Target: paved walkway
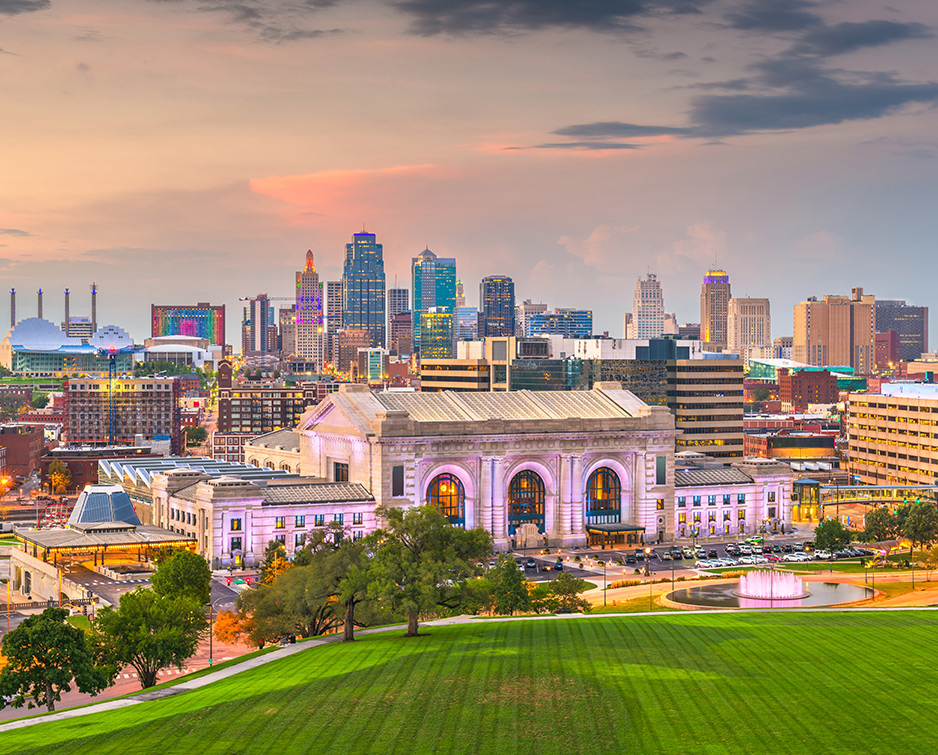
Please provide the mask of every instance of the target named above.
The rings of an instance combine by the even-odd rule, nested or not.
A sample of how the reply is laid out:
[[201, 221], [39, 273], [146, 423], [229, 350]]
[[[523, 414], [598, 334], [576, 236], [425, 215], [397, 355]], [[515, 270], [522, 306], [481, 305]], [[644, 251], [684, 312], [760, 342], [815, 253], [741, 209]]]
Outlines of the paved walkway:
[[[91, 705], [15, 721], [0, 725], [0, 733], [49, 722], [69, 719], [122, 708], [191, 691], [297, 653], [341, 640], [342, 634], [308, 640], [284, 647], [261, 656], [243, 661], [223, 669], [168, 687], [158, 687], [130, 696]], [[421, 626], [427, 627], [474, 623], [534, 621], [553, 620], [588, 620], [592, 618], [604, 618], [627, 619], [638, 617], [688, 615], [683, 612], [664, 613], [650, 612], [599, 614], [567, 614], [511, 617], [507, 616], [487, 618], [464, 615], [422, 622]], [[797, 612], [879, 612], [902, 611], [938, 611], [935, 607], [917, 606], [871, 607], [797, 608], [786, 609], [786, 613]], [[715, 609], [694, 611], [693, 614], [731, 614], [772, 612], [774, 609]], [[358, 631], [355, 635], [364, 635], [402, 630], [406, 625], [395, 625]]]

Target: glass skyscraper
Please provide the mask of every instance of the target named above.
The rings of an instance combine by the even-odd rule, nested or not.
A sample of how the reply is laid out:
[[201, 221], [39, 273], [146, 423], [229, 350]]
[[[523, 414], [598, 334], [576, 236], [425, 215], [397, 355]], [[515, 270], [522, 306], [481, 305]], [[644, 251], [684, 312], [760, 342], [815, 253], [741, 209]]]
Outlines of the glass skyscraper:
[[[412, 259], [412, 268], [413, 312], [414, 322], [421, 323], [421, 316], [434, 308], [442, 312], [453, 314], [456, 301], [456, 262], [454, 258], [440, 258], [427, 247], [418, 256]], [[414, 346], [421, 354], [422, 327], [414, 331]]]
[[515, 336], [515, 305], [514, 284], [510, 277], [502, 275], [495, 275], [484, 278], [480, 285], [479, 337], [492, 336], [496, 337]]
[[362, 231], [353, 235], [353, 242], [346, 245], [346, 254], [343, 275], [343, 327], [348, 330], [363, 330], [369, 334], [371, 346], [385, 346], [386, 300], [386, 282], [383, 260], [383, 245], [376, 243], [376, 235]]

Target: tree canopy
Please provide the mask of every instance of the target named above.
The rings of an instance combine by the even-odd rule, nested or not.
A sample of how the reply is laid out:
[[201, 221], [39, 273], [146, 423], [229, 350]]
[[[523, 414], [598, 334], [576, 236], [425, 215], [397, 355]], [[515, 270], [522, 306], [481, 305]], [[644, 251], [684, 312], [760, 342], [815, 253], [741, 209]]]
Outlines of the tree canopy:
[[172, 597], [190, 597], [198, 601], [201, 606], [211, 602], [211, 571], [205, 559], [197, 554], [186, 550], [177, 550], [160, 564], [151, 579], [152, 588], [157, 594]]
[[831, 550], [841, 548], [847, 546], [851, 540], [852, 536], [850, 532], [836, 519], [828, 519], [819, 523], [815, 529], [815, 545], [816, 549]]
[[69, 692], [73, 683], [83, 693], [94, 695], [112, 684], [117, 671], [117, 667], [104, 662], [103, 656], [82, 630], [67, 623], [68, 610], [58, 608], [46, 608], [41, 614], [27, 617], [21, 624], [3, 637], [2, 650], [7, 663], [0, 671], [0, 708], [8, 706], [21, 707], [25, 704], [32, 708], [44, 705], [49, 711], [53, 711], [63, 692]]
[[493, 608], [496, 613], [501, 614], [513, 615], [516, 611], [523, 611], [530, 607], [530, 596], [525, 581], [524, 575], [514, 559], [508, 554], [503, 554], [498, 559], [494, 568], [490, 570], [488, 576], [492, 583], [494, 601]]
[[909, 511], [902, 524], [902, 536], [908, 539], [911, 543], [911, 550], [918, 546], [927, 546], [938, 540], [938, 512], [932, 504], [916, 503], [908, 505]]
[[865, 519], [864, 539], [870, 542], [879, 542], [894, 539], [900, 535], [899, 522], [894, 512], [886, 506], [879, 506], [866, 514]]

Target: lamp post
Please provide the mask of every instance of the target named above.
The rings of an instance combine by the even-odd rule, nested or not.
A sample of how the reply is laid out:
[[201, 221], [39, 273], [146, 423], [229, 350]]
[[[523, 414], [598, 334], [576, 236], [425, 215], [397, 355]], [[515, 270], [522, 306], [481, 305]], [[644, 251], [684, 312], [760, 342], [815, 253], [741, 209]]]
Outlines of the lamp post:
[[607, 588], [606, 571], [607, 563], [604, 559], [603, 564], [603, 586], [604, 608], [607, 604]]
[[210, 601], [209, 606], [209, 639], [210, 643], [209, 654], [209, 667], [212, 667], [213, 663], [213, 634], [212, 630], [213, 616], [213, 605]]
[[653, 610], [652, 581], [650, 577], [650, 570], [649, 566], [651, 549], [649, 546], [644, 549], [645, 553], [645, 566], [646, 574], [649, 578], [648, 582], [649, 584], [649, 611]]

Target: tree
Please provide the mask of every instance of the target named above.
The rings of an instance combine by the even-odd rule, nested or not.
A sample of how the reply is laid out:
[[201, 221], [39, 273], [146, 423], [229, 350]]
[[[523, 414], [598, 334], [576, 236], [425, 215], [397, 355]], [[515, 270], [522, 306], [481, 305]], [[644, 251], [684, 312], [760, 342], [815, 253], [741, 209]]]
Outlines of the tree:
[[38, 615], [30, 616], [3, 638], [2, 649], [7, 664], [0, 671], [0, 707], [22, 707], [25, 703], [30, 708], [45, 705], [49, 711], [53, 711], [63, 692], [69, 692], [73, 683], [81, 693], [94, 695], [112, 684], [118, 670], [115, 666], [106, 664], [81, 629], [66, 623], [67, 609], [48, 608]]
[[173, 666], [182, 669], [185, 663], [196, 651], [200, 641], [207, 631], [207, 617], [204, 607], [197, 599], [183, 596], [172, 597], [158, 594], [154, 591], [139, 587], [121, 596], [118, 608], [107, 607], [98, 612], [94, 627], [106, 644], [113, 659], [123, 665], [131, 665], [137, 672], [141, 687], [145, 689], [156, 685], [158, 671]]
[[536, 583], [526, 582], [529, 593], [529, 602], [531, 610], [538, 614], [543, 613], [551, 613], [557, 610], [557, 598], [553, 593], [548, 583]]
[[287, 560], [287, 555], [285, 545], [277, 540], [271, 540], [266, 547], [262, 564], [260, 570], [261, 582], [264, 584], [271, 584], [278, 575], [290, 567], [290, 563]]
[[38, 392], [34, 393], [30, 402], [31, 408], [40, 409], [45, 408], [49, 401], [49, 395], [46, 393]]
[[819, 523], [815, 529], [815, 547], [819, 550], [832, 550], [845, 547], [851, 540], [851, 533], [843, 527], [839, 520], [835, 519], [828, 519]]
[[495, 585], [487, 575], [476, 579], [467, 579], [462, 585], [459, 603], [461, 611], [469, 614], [476, 615], [493, 611], [495, 603]]
[[755, 403], [761, 403], [768, 400], [771, 394], [769, 388], [763, 387], [758, 387], [753, 390], [753, 399]]
[[407, 614], [408, 624], [406, 637], [418, 636], [420, 612], [436, 611], [441, 606], [456, 605], [460, 583], [475, 572], [474, 562], [488, 557], [492, 551], [491, 536], [481, 528], [468, 530], [452, 526], [433, 505], [427, 505], [405, 509], [382, 505], [375, 512], [384, 526], [372, 535], [377, 545], [371, 575], [369, 594], [393, 609]]
[[934, 506], [921, 503], [912, 504], [910, 512], [902, 527], [902, 536], [911, 541], [910, 554], [914, 549], [916, 545], [926, 546], [938, 540], [938, 512]]
[[187, 445], [198, 445], [203, 443], [207, 440], [208, 436], [207, 430], [203, 427], [199, 426], [190, 426], [185, 428]]
[[23, 397], [7, 393], [0, 393], [0, 421], [4, 422], [14, 420], [25, 407], [26, 402]]
[[198, 601], [199, 605], [206, 605], [211, 601], [212, 574], [205, 559], [197, 554], [186, 550], [177, 550], [159, 565], [151, 579], [152, 588], [157, 594], [172, 597], [190, 597]]
[[64, 461], [60, 459], [55, 459], [50, 462], [48, 469], [47, 476], [51, 489], [57, 493], [64, 493], [68, 488], [71, 483], [71, 474], [70, 470]]
[[899, 537], [898, 520], [894, 512], [886, 506], [880, 506], [869, 512], [865, 518], [864, 539], [870, 542], [881, 542]]
[[241, 616], [231, 611], [225, 610], [220, 612], [216, 617], [213, 629], [213, 633], [214, 637], [217, 641], [229, 644], [237, 642], [248, 634], [250, 630], [249, 624]]
[[507, 554], [503, 554], [498, 560], [494, 568], [489, 572], [494, 588], [494, 611], [499, 614], [513, 615], [517, 611], [526, 610], [530, 604], [530, 597], [525, 585], [524, 575], [513, 558]]
[[591, 586], [585, 580], [575, 577], [563, 570], [550, 582], [550, 589], [557, 601], [556, 610], [562, 612], [589, 611], [591, 606], [588, 601], [578, 596], [585, 591]]

